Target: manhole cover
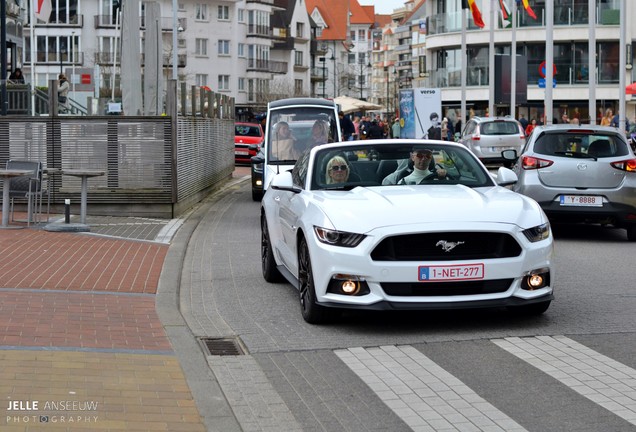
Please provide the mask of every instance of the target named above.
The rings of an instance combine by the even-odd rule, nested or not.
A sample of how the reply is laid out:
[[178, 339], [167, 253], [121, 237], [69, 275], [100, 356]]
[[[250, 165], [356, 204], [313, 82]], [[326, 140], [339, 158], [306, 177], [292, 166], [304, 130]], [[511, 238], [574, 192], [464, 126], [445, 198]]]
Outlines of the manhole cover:
[[244, 355], [247, 351], [237, 338], [200, 338], [199, 340], [205, 350], [207, 355], [218, 356], [229, 356]]

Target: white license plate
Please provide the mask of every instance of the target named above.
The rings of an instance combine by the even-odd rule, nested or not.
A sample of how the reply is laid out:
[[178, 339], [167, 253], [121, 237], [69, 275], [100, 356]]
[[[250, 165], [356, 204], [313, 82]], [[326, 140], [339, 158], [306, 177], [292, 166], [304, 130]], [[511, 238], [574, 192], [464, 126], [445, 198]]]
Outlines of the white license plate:
[[430, 281], [446, 281], [469, 280], [476, 280], [484, 278], [484, 263], [476, 263], [478, 264], [462, 265], [447, 265], [425, 266], [418, 266], [418, 280], [423, 282]]
[[235, 151], [235, 155], [249, 155], [249, 152], [245, 151]]
[[580, 206], [603, 207], [603, 200], [601, 196], [574, 195], [560, 195], [560, 206]]

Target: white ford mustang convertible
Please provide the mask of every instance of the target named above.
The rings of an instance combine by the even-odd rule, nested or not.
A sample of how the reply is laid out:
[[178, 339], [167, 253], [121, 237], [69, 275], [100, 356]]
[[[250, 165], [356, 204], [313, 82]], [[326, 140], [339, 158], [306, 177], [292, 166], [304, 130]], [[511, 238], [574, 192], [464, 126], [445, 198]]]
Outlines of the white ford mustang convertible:
[[261, 203], [261, 255], [263, 276], [269, 283], [286, 279], [299, 290], [302, 316], [308, 323], [321, 323], [334, 308], [396, 310], [504, 307], [534, 314], [546, 312], [553, 297], [553, 238], [548, 220], [536, 201], [505, 188], [517, 180], [516, 174], [505, 168], [499, 168], [496, 176], [492, 175], [474, 155], [461, 145], [440, 141], [395, 139], [391, 140], [369, 140], [327, 144], [313, 148], [302, 155], [292, 170], [276, 174]]

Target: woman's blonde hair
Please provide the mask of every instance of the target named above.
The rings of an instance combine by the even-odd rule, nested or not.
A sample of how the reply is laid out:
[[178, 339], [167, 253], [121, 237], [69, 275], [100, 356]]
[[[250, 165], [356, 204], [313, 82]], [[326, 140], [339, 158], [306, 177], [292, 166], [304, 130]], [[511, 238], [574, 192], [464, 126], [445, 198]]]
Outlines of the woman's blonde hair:
[[[345, 165], [348, 167], [347, 161], [341, 156], [336, 155], [331, 158], [328, 162], [326, 166], [326, 171], [325, 176], [327, 184], [331, 184], [335, 183], [330, 174], [332, 166], [337, 164], [340, 165]], [[348, 179], [349, 173], [349, 168], [347, 168], [347, 175], [345, 181]]]

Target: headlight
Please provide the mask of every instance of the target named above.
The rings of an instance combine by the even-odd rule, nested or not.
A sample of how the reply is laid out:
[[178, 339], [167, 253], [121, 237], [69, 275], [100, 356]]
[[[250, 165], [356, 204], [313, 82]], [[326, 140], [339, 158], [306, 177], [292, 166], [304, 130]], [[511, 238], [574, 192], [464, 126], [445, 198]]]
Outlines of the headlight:
[[314, 230], [319, 241], [326, 244], [344, 247], [355, 247], [367, 236], [361, 234], [345, 232], [314, 226]]
[[524, 230], [523, 233], [530, 242], [537, 242], [548, 238], [550, 234], [550, 224], [546, 222], [545, 224], [539, 225], [535, 227]]

